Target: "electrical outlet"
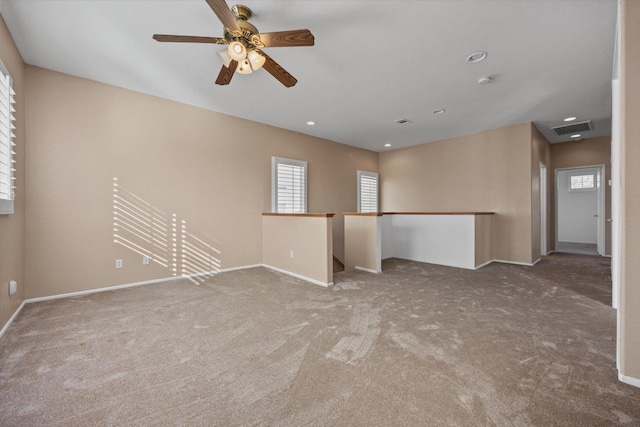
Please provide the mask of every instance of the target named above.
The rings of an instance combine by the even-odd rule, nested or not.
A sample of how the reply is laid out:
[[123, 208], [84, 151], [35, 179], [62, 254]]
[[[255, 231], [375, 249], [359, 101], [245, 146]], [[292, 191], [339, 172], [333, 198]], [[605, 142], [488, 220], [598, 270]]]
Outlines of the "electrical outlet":
[[292, 250], [290, 250], [290, 258], [294, 258], [294, 251]]
[[116, 269], [123, 268], [123, 263], [122, 259], [116, 259], [115, 263], [115, 267], [118, 268]]
[[9, 296], [14, 295], [17, 290], [17, 282], [13, 280], [12, 279], [9, 283]]
[[142, 259], [142, 264], [145, 265], [149, 265], [150, 262], [150, 258], [147, 256], [143, 256]]

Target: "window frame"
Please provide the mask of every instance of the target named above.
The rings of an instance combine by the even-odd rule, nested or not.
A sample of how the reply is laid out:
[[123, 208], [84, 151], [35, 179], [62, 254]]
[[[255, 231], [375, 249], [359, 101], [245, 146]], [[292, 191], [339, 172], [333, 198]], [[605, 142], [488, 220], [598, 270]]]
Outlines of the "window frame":
[[[308, 213], [308, 163], [304, 161], [286, 158], [282, 157], [272, 156], [272, 204], [271, 208], [273, 213]], [[303, 168], [304, 174], [303, 192], [302, 196], [304, 200], [303, 212], [291, 212], [280, 211], [278, 203], [279, 189], [278, 181], [279, 177], [278, 172], [278, 166], [279, 164], [295, 167]]]
[[0, 165], [0, 170], [9, 180], [4, 184], [8, 186], [8, 193], [0, 193], [0, 214], [14, 214], [14, 208], [16, 171], [15, 148], [16, 144], [14, 130], [15, 132], [15, 92], [13, 88], [13, 79], [2, 61], [0, 59], [0, 77], [7, 82], [6, 88], [4, 81], [0, 82], [0, 116], [0, 125], [4, 130], [0, 136], [0, 140], [5, 151], [4, 156], [0, 151], [1, 160], [5, 160]]
[[[597, 174], [595, 172], [591, 173], [569, 174], [568, 191], [571, 192], [593, 192], [597, 191], [598, 184], [597, 179]], [[582, 178], [588, 176], [592, 177], [593, 187], [586, 187], [575, 188], [571, 185], [574, 177], [580, 177]], [[584, 182], [584, 179], [581, 180]]]
[[[369, 213], [374, 212], [378, 212], [380, 208], [379, 203], [379, 175], [378, 173], [359, 170], [357, 172], [357, 212], [365, 212]], [[362, 209], [362, 177], [375, 178], [375, 197], [376, 195], [375, 204], [375, 210], [371, 211], [370, 210], [364, 211]]]

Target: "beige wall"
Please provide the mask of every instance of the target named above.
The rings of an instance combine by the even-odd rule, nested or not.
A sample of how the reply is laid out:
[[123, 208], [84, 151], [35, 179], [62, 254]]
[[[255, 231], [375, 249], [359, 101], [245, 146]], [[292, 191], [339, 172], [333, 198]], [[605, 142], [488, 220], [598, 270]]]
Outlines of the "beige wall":
[[482, 265], [494, 259], [492, 251], [493, 251], [492, 238], [492, 231], [493, 215], [475, 215], [474, 221], [475, 239], [475, 248], [474, 252], [475, 256], [475, 262], [474, 260], [475, 267]]
[[541, 188], [540, 163], [544, 163], [547, 167], [547, 207], [546, 211], [547, 223], [547, 250], [553, 247], [550, 243], [552, 238], [551, 228], [548, 224], [553, 222], [549, 203], [552, 186], [550, 158], [550, 144], [538, 129], [532, 123], [531, 128], [531, 196], [532, 240], [532, 256], [534, 260], [540, 258], [541, 252]]
[[[14, 202], [14, 214], [0, 216], [0, 330], [15, 312], [23, 301], [25, 297], [24, 263], [25, 195], [25, 114], [24, 63], [1, 16], [0, 17], [0, 58], [12, 77], [16, 103], [15, 124], [16, 128], [15, 132], [16, 152], [16, 198]], [[13, 296], [9, 297], [8, 292], [8, 284], [10, 280], [15, 280], [18, 285], [18, 291]]]
[[[579, 142], [571, 142], [551, 144], [551, 174], [549, 178], [553, 183], [555, 179], [555, 170], [563, 168], [568, 168], [598, 165], [604, 164], [606, 172], [605, 183], [605, 212], [606, 218], [611, 218], [611, 188], [608, 183], [611, 178], [611, 137], [601, 137], [584, 140]], [[551, 231], [550, 248], [555, 248], [555, 191], [556, 185], [551, 185], [550, 202], [552, 215], [550, 221]], [[611, 223], [605, 223], [606, 248], [605, 253], [611, 255]]]
[[386, 152], [380, 154], [381, 204], [383, 211], [394, 212], [412, 211], [495, 212], [493, 219], [493, 254], [495, 259], [516, 262], [530, 263], [535, 260], [532, 255], [531, 188], [531, 124], [527, 122], [513, 126]]
[[[26, 267], [27, 297], [38, 297], [172, 276], [173, 262], [179, 275], [185, 270], [228, 268], [262, 263], [262, 212], [271, 211], [271, 155], [308, 161], [309, 212], [335, 212], [333, 241], [336, 255], [342, 259], [344, 245], [342, 212], [356, 210], [356, 174], [358, 169], [378, 171], [378, 157], [376, 153], [71, 76], [27, 65], [25, 73], [28, 88], [27, 115], [29, 142], [27, 154], [28, 171], [26, 218]], [[124, 224], [114, 224], [114, 199], [117, 206], [126, 206], [135, 216], [124, 218]], [[140, 252], [155, 249], [157, 262], [143, 267]], [[137, 245], [137, 252], [114, 242], [115, 233]], [[113, 265], [116, 258], [123, 259], [125, 268], [116, 270]], [[117, 181], [119, 192], [114, 194], [114, 177]], [[144, 241], [148, 233], [156, 243]], [[194, 244], [200, 248], [194, 252], [188, 249]], [[177, 251], [172, 250], [174, 232]]]
[[635, 378], [636, 385], [640, 384], [640, 208], [640, 136], [640, 81], [640, 28], [640, 1], [622, 0], [622, 54], [621, 83], [622, 101], [621, 116], [622, 122], [621, 145], [621, 171], [622, 223], [621, 238], [622, 250], [621, 259], [622, 263], [620, 305], [619, 311], [620, 364], [619, 368], [622, 375]]
[[263, 261], [265, 265], [304, 277], [323, 284], [328, 285], [333, 283], [332, 232], [332, 217], [318, 216], [265, 215], [262, 219], [263, 237], [262, 245]]
[[345, 271], [353, 270], [357, 266], [375, 272], [381, 272], [381, 240], [382, 236], [381, 219], [381, 214], [373, 214], [353, 215], [345, 214], [344, 218], [345, 226]]

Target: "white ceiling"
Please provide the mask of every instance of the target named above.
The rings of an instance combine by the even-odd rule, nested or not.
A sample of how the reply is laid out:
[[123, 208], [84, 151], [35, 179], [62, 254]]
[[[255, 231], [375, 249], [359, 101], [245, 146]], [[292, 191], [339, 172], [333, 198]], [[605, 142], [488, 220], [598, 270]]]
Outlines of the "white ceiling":
[[[186, 35], [223, 36], [223, 27], [205, 0], [0, 0], [0, 10], [26, 63], [42, 67], [375, 151], [384, 151], [387, 142], [395, 149], [532, 120], [551, 142], [569, 141], [568, 137], [559, 138], [548, 128], [562, 124], [567, 115], [593, 121], [594, 129], [582, 135], [586, 138], [611, 134], [611, 89], [617, 0], [432, 0], [412, 1], [304, 0], [241, 0], [254, 11], [250, 22], [262, 32], [309, 28], [316, 38], [314, 47], [269, 48], [264, 51], [299, 80], [297, 85], [287, 89], [263, 69], [250, 75], [236, 74], [228, 87], [213, 84], [221, 66], [220, 45], [154, 42], [153, 33]], [[468, 64], [465, 58], [476, 51], [487, 51], [488, 57], [480, 63]], [[478, 78], [491, 75], [493, 82], [479, 86]], [[413, 122], [402, 126], [393, 121], [404, 117]], [[446, 114], [434, 115], [432, 110], [446, 108]], [[313, 127], [305, 125], [310, 119], [318, 123]]]

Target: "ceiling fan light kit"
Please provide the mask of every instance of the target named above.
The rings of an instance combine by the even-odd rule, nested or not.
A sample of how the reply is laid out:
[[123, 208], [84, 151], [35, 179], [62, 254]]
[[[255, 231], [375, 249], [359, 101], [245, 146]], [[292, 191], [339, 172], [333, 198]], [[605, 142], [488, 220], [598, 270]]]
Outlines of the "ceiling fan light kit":
[[234, 41], [229, 44], [228, 49], [228, 53], [231, 58], [237, 61], [241, 61], [245, 59], [247, 51], [243, 44], [237, 41]]
[[251, 68], [249, 61], [245, 57], [245, 59], [239, 62], [236, 71], [241, 74], [251, 74], [253, 70]]
[[266, 58], [254, 50], [251, 50], [247, 55], [247, 57], [251, 65], [251, 68], [255, 71], [259, 69], [263, 66], [266, 61]]
[[224, 66], [228, 68], [232, 60], [232, 59], [228, 52], [228, 49], [226, 49], [219, 51], [218, 54], [223, 60]]
[[246, 21], [251, 17], [252, 13], [250, 9], [243, 5], [235, 5], [230, 9], [224, 0], [205, 0], [224, 26], [224, 38], [216, 37], [164, 35], [157, 34], [153, 35], [154, 39], [160, 42], [177, 42], [223, 44], [228, 45], [227, 49], [219, 52], [224, 64], [216, 80], [217, 85], [228, 85], [236, 71], [241, 74], [250, 74], [262, 67], [286, 87], [293, 87], [298, 81], [260, 48], [279, 47], [314, 46], [314, 36], [308, 29], [284, 31], [269, 33], [259, 33], [256, 27]]

